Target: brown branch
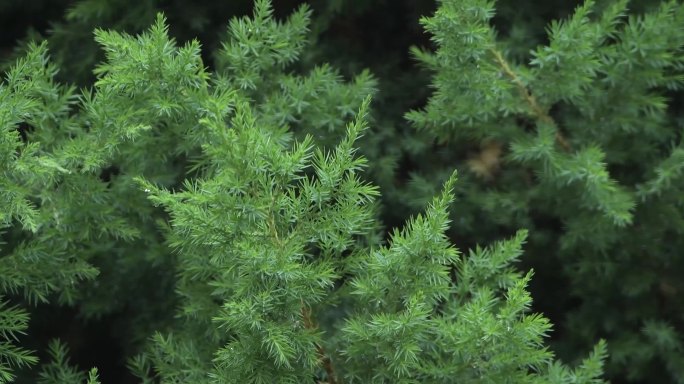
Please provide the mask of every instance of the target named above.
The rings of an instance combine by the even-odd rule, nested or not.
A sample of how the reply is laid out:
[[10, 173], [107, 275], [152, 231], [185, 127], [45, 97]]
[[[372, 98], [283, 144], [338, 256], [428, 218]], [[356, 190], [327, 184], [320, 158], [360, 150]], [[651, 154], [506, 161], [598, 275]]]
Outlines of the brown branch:
[[[325, 370], [326, 370], [328, 378], [328, 384], [337, 384], [339, 383], [336, 378], [333, 366], [331, 360], [321, 345], [317, 343], [316, 345], [317, 353], [323, 364]], [[302, 300], [301, 311], [305, 328], [310, 330], [314, 330], [317, 328], [311, 319], [311, 309], [306, 306]]]
[[[503, 71], [511, 80], [516, 86], [518, 90], [538, 119], [543, 122], [558, 127], [558, 126], [550, 115], [540, 106], [535, 97], [531, 94], [526, 86], [513, 70], [510, 67], [500, 52], [495, 49], [490, 49], [497, 63]], [[570, 144], [567, 139], [563, 136], [559, 129], [556, 128], [555, 139], [564, 150], [569, 152], [572, 149]]]
[[[328, 376], [328, 380], [327, 384], [338, 384], [330, 358], [326, 354], [324, 349], [320, 344], [316, 343], [317, 353], [323, 364]], [[317, 328], [311, 319], [311, 309], [306, 306], [302, 299], [301, 304], [301, 312], [305, 329], [314, 331]], [[277, 244], [282, 245], [282, 243], [278, 234], [273, 213], [274, 200], [273, 198], [270, 211], [271, 213], [268, 220], [268, 226], [271, 233]]]

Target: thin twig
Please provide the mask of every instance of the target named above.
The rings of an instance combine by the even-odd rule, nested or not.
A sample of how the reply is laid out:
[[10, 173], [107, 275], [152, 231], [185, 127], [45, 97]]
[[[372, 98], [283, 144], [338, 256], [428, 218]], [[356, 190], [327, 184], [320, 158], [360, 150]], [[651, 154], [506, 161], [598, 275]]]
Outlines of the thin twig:
[[[558, 127], [558, 126], [553, 119], [544, 109], [540, 107], [535, 97], [531, 94], [526, 86], [513, 70], [510, 67], [500, 52], [495, 49], [490, 49], [500, 67], [503, 71], [511, 80], [515, 84], [519, 91], [538, 119], [543, 122]], [[569, 142], [562, 134], [559, 129], [556, 129], [555, 138], [556, 140], [564, 150], [569, 152], [572, 148]]]
[[[323, 364], [325, 370], [326, 370], [328, 378], [328, 384], [338, 384], [335, 374], [333, 366], [331, 360], [321, 345], [316, 343], [317, 353]], [[315, 330], [316, 326], [311, 319], [311, 310], [302, 301], [301, 310], [305, 328], [311, 330]]]

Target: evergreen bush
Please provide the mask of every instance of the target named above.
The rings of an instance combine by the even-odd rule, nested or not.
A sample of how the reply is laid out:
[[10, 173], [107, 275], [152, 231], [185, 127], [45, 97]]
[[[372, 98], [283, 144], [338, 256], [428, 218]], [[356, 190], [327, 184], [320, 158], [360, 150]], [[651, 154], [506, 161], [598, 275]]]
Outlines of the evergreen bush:
[[[553, 346], [566, 356], [598, 337], [605, 337], [611, 347], [609, 375], [647, 382], [684, 382], [684, 356], [681, 351], [682, 302], [679, 298], [683, 260], [680, 255], [682, 227], [682, 127], [681, 91], [684, 86], [684, 7], [681, 2], [665, 1], [641, 15], [627, 15], [628, 1], [599, 2], [584, 1], [569, 18], [549, 24], [547, 43], [532, 50], [527, 64], [507, 58], [507, 51], [517, 49], [511, 39], [498, 39], [490, 22], [495, 12], [491, 1], [443, 1], [434, 16], [420, 20], [437, 46], [435, 53], [414, 48], [413, 53], [434, 75], [432, 85], [435, 91], [424, 109], [409, 112], [406, 116], [416, 127], [427, 131], [445, 145], [480, 147], [476, 152], [455, 162], [457, 168], [465, 170], [459, 198], [473, 213], [464, 215], [458, 232], [476, 238], [489, 231], [509, 231], [519, 227], [529, 228], [531, 236], [527, 258], [542, 274], [547, 287], [559, 287], [544, 298], [554, 313], [563, 313], [562, 335]], [[482, 216], [490, 217], [497, 228], [475, 222]]]
[[[682, 382], [680, 275], [682, 267], [678, 252], [682, 228], [680, 131], [684, 121], [677, 107], [684, 78], [684, 4], [635, 2], [642, 14], [628, 13], [628, 1], [583, 2], [569, 19], [550, 23], [547, 42], [539, 41], [539, 31], [496, 20], [492, 0], [442, 0], [434, 14], [420, 19], [435, 48], [411, 50], [433, 77], [433, 94], [425, 106], [405, 114], [417, 130], [404, 137], [400, 124], [373, 105], [411, 104], [389, 100], [382, 87], [390, 82], [365, 70], [348, 79], [330, 65], [311, 64], [331, 48], [312, 45], [345, 2], [332, 2], [315, 21], [306, 5], [279, 22], [269, 1], [256, 0], [252, 17], [233, 17], [222, 40], [202, 49], [197, 39], [181, 45], [169, 35], [167, 19], [159, 14], [151, 28], [139, 33], [144, 21], [157, 12], [155, 1], [111, 3], [89, 0], [78, 2], [53, 32], [59, 66], [49, 56], [47, 43], [24, 42], [25, 52], [8, 68], [0, 93], [0, 382], [97, 383], [107, 369], [70, 363], [68, 347], [80, 342], [25, 335], [30, 322], [48, 322], [45, 308], [72, 307], [89, 322], [118, 313], [128, 314], [115, 328], [130, 370], [144, 383], [369, 383], [602, 383], [607, 362], [607, 377], [648, 382]], [[182, 24], [186, 39], [215, 17], [216, 6], [198, 2]], [[82, 63], [73, 59], [73, 47], [96, 24], [95, 39], [101, 51], [84, 47]], [[548, 348], [551, 323], [537, 308], [548, 309], [562, 325]], [[141, 11], [119, 18], [116, 9], [125, 3]], [[407, 184], [401, 171], [402, 162], [415, 164]], [[535, 288], [541, 303], [533, 307], [528, 284]], [[389, 233], [385, 228], [407, 216], [412, 216]], [[541, 44], [527, 55], [529, 38]], [[577, 366], [562, 365], [552, 350]], [[98, 60], [91, 83], [86, 72]], [[494, 23], [508, 30], [498, 35]], [[63, 81], [86, 85], [81, 90]]]

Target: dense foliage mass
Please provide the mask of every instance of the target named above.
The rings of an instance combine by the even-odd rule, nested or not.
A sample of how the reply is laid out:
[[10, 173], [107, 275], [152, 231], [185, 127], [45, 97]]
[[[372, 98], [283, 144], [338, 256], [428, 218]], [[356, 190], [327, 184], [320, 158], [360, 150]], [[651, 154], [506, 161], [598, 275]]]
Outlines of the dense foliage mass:
[[[684, 382], [681, 283], [684, 210], [682, 205], [684, 46], [684, 4], [678, 1], [586, 1], [574, 8], [530, 1], [442, 0], [432, 6], [403, 2], [340, 0], [309, 6], [263, 0], [230, 3], [79, 0], [47, 31], [33, 30], [8, 57], [0, 93], [0, 382], [81, 383], [116, 382], [171, 383], [520, 383]], [[378, 34], [355, 32], [354, 22], [377, 27]], [[15, 5], [2, 3], [0, 12], [17, 12]], [[43, 0], [30, 0], [24, 5], [42, 9]], [[58, 18], [58, 1], [45, 14]]]

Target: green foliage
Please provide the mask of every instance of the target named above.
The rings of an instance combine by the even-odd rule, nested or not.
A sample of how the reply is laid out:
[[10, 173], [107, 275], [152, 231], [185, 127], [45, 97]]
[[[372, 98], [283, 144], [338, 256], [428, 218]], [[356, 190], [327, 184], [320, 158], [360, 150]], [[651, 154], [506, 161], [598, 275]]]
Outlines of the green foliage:
[[[609, 377], [655, 382], [682, 381], [681, 313], [682, 181], [681, 117], [674, 107], [684, 84], [684, 5], [672, 0], [651, 8], [646, 2], [616, 2], [585, 1], [566, 19], [550, 22], [545, 39], [539, 17], [524, 24], [508, 5], [484, 0], [442, 0], [434, 14], [419, 22], [431, 37], [435, 50], [412, 48], [411, 53], [432, 75], [432, 94], [424, 108], [417, 101], [422, 91], [397, 96], [404, 81], [417, 90], [420, 76], [395, 77], [358, 68], [357, 63], [312, 65], [329, 48], [321, 45], [326, 27], [336, 28], [333, 15], [370, 8], [369, 2], [337, 1], [311, 8], [303, 5], [282, 21], [270, 1], [256, 0], [252, 16], [234, 16], [221, 36], [202, 46], [193, 36], [207, 37], [215, 14], [243, 14], [241, 6], [190, 4], [181, 21], [176, 2], [163, 3], [172, 23], [157, 11], [157, 1], [75, 2], [63, 21], [55, 24], [49, 42], [57, 58], [48, 58], [48, 43], [23, 43], [26, 52], [8, 69], [0, 95], [0, 382], [98, 383], [105, 370], [81, 371], [69, 363], [66, 344], [54, 340], [46, 347], [50, 358], [31, 373], [40, 343], [26, 335], [30, 314], [46, 303], [70, 306], [86, 321], [109, 316], [123, 318], [116, 324], [130, 371], [144, 383], [482, 383], [603, 383], [604, 360]], [[549, 309], [561, 326], [549, 348], [552, 324], [537, 308]], [[73, 60], [73, 45], [81, 45], [82, 60]], [[555, 354], [577, 363], [575, 369], [562, 364]], [[81, 89], [61, 84], [61, 78], [86, 86]], [[412, 216], [389, 234], [384, 230]], [[473, 249], [462, 254], [453, 244]], [[589, 358], [579, 357], [595, 344]], [[403, 131], [408, 122], [419, 131]], [[312, 9], [325, 11], [313, 20]], [[415, 164], [406, 172], [398, 165]]]
[[376, 82], [368, 71], [364, 71], [349, 83], [342, 82], [339, 73], [328, 65], [315, 66], [306, 77], [283, 71], [287, 66], [293, 64], [302, 54], [307, 45], [306, 39], [311, 11], [303, 5], [282, 24], [273, 18], [271, 6], [266, 1], [255, 1], [254, 18], [234, 18], [228, 25], [228, 35], [216, 55], [216, 71], [223, 86], [244, 91], [244, 96], [260, 103], [260, 112], [276, 126], [287, 125], [302, 138], [307, 134], [312, 136], [320, 145], [333, 146], [344, 133], [341, 129], [354, 115], [358, 106], [365, 97], [374, 93]]
[[[628, 14], [628, 1], [601, 3], [586, 1], [566, 20], [552, 22], [547, 29], [548, 42], [511, 61], [506, 54], [518, 48], [510, 45], [511, 39], [498, 38], [491, 21], [495, 14], [493, 1], [444, 1], [434, 15], [421, 20], [437, 48], [434, 53], [413, 49], [418, 60], [433, 72], [434, 93], [425, 108], [405, 115], [416, 126], [453, 147], [467, 142], [482, 146], [481, 152], [454, 166], [469, 169], [471, 184], [463, 190], [464, 206], [479, 207], [500, 217], [495, 221], [509, 230], [522, 226], [532, 229], [531, 265], [551, 256], [558, 256], [551, 265], [561, 265], [569, 284], [565, 302], [576, 297], [582, 301], [578, 309], [567, 312], [563, 339], [558, 341], [557, 348], [567, 351], [602, 335], [608, 338], [613, 353], [610, 373], [629, 372], [628, 379], [664, 382], [668, 380], [682, 381], [678, 363], [683, 356], [671, 345], [679, 345], [681, 327], [666, 327], [682, 303], [674, 296], [681, 288], [670, 276], [678, 275], [684, 266], [679, 256], [682, 209], [678, 202], [681, 195], [680, 158], [681, 121], [673, 107], [684, 86], [684, 7], [680, 2], [666, 1], [642, 15]], [[459, 228], [477, 237], [484, 227], [464, 220]], [[556, 267], [547, 271], [548, 279], [558, 281]], [[548, 227], [548, 222], [559, 222], [560, 228]]]
[[[487, 380], [494, 383], [509, 377], [538, 381], [552, 373], [564, 381], [574, 375], [586, 378], [579, 382], [592, 382], [599, 375], [604, 346], [600, 346], [587, 368], [574, 372], [551, 364], [552, 354], [542, 347], [542, 338], [550, 328], [546, 318], [527, 314], [531, 300], [525, 289], [526, 280], [506, 267], [518, 254], [523, 235], [517, 237], [517, 245], [505, 243], [495, 254], [504, 253], [488, 271], [474, 271], [488, 256], [481, 250], [462, 266], [462, 282], [452, 288], [449, 269], [458, 260], [445, 235], [450, 191], [436, 200], [426, 216], [412, 221], [404, 232], [394, 234], [391, 247], [380, 251], [370, 251], [378, 242], [367, 236], [374, 231], [372, 203], [377, 190], [360, 181], [357, 174], [366, 161], [354, 155], [354, 142], [362, 129], [368, 104], [364, 103], [354, 122], [348, 125], [346, 138], [330, 152], [313, 150], [310, 137], [293, 143], [261, 105], [250, 106], [237, 91], [223, 113], [199, 120], [205, 129], [201, 178], [185, 181], [183, 191], [172, 192], [139, 179], [153, 204], [162, 205], [171, 214], [169, 244], [179, 252], [179, 293], [183, 298], [180, 322], [169, 335], [157, 334], [148, 355], [133, 363], [145, 377], [146, 367], [155, 367], [155, 375], [165, 382], [244, 382], [265, 383], [314, 382], [315, 378], [404, 382]], [[338, 301], [350, 313], [342, 326], [330, 323], [328, 333], [316, 330], [313, 316], [325, 318]], [[244, 30], [264, 28], [264, 7], [257, 4], [254, 21], [233, 22], [232, 32], [238, 39]], [[472, 347], [453, 358], [454, 342]], [[491, 278], [491, 287], [475, 280], [482, 275]], [[479, 322], [489, 315], [489, 329]], [[233, 89], [253, 87], [240, 82]], [[243, 39], [244, 52], [248, 52], [249, 42]], [[502, 276], [488, 276], [498, 268]], [[341, 351], [328, 357], [325, 351]], [[279, 32], [290, 32], [287, 24]], [[447, 308], [437, 309], [442, 300]], [[333, 322], [340, 325], [345, 315]], [[492, 344], [475, 342], [482, 338]], [[296, 110], [296, 102], [286, 106]], [[261, 101], [266, 105], [276, 98]]]
[[37, 382], [41, 384], [101, 384], [98, 380], [98, 372], [97, 368], [93, 368], [86, 374], [69, 365], [68, 352], [68, 348], [58, 340], [52, 340], [48, 347], [48, 352], [52, 361], [43, 365]]
[[[237, 78], [230, 73], [210, 79], [201, 61], [198, 42], [193, 41], [178, 49], [161, 15], [150, 30], [136, 37], [112, 31], [96, 30], [95, 38], [104, 48], [107, 60], [95, 69], [97, 79], [93, 89], [84, 89], [77, 97], [74, 90], [54, 83], [55, 68], [47, 59], [46, 44], [31, 46], [28, 55], [14, 66], [2, 88], [3, 141], [3, 225], [12, 229], [12, 242], [0, 259], [2, 293], [23, 293], [29, 303], [46, 302], [55, 291], [66, 304], [78, 300], [85, 316], [100, 316], [124, 306], [118, 298], [132, 281], [145, 275], [145, 267], [141, 268], [140, 247], [151, 266], [164, 265], [169, 274], [169, 254], [154, 223], [160, 214], [142, 200], [146, 194], [134, 187], [134, 175], [163, 186], [175, 186], [189, 159], [195, 172], [217, 172], [227, 166], [212, 142], [230, 143], [222, 132], [221, 121], [233, 107], [241, 112], [233, 117], [240, 126], [251, 121], [250, 95], [232, 84]], [[338, 252], [346, 247], [338, 242], [341, 236], [352, 236], [347, 227], [370, 225], [369, 217], [352, 218], [344, 216], [356, 203], [375, 195], [375, 189], [361, 184], [345, 166], [360, 167], [364, 162], [351, 160], [353, 135], [336, 156], [342, 164], [328, 163], [325, 150], [315, 151], [321, 182], [302, 187], [319, 206], [329, 199], [337, 199], [337, 188], [361, 188], [357, 198], [334, 206], [340, 210], [334, 221], [329, 221], [320, 241]], [[372, 80], [366, 75], [347, 88], [330, 69], [322, 68], [308, 77], [282, 74], [271, 79], [274, 87], [288, 82], [298, 97], [330, 96], [326, 99], [359, 105], [371, 90]], [[259, 121], [271, 127], [268, 131], [248, 131], [236, 142], [243, 150], [235, 160], [241, 163], [273, 145], [278, 147], [292, 141], [282, 118], [272, 121], [278, 101], [268, 101]], [[267, 163], [277, 167], [282, 188], [312, 154], [312, 138], [305, 139], [291, 158], [269, 155], [254, 157], [256, 172]], [[285, 29], [278, 38], [263, 46], [274, 59], [261, 62], [257, 70], [276, 75], [283, 53], [290, 62], [304, 42], [288, 38], [291, 31]], [[350, 117], [349, 107], [341, 109], [314, 101], [305, 114], [328, 125]], [[56, 364], [45, 372], [45, 380], [80, 380], [78, 372], [66, 368], [62, 349], [53, 347]], [[3, 368], [14, 366], [36, 361], [9, 343], [3, 358]], [[251, 25], [262, 23], [281, 28], [271, 17], [270, 4], [259, 2]], [[91, 262], [101, 265], [107, 274], [89, 289], [78, 289], [77, 280], [94, 278], [97, 273]], [[303, 36], [307, 14], [303, 9], [289, 26]], [[233, 22], [233, 44], [246, 43], [264, 35], [240, 35]], [[22, 323], [21, 311], [7, 310], [9, 324]], [[254, 220], [259, 213], [247, 205], [246, 219]], [[298, 49], [292, 50], [280, 45], [291, 40]], [[161, 306], [174, 305], [167, 292]], [[214, 155], [203, 159], [196, 156], [203, 151]], [[311, 213], [310, 225], [322, 225]], [[28, 235], [12, 224], [17, 219]], [[283, 191], [270, 191], [273, 198]], [[311, 96], [299, 91], [309, 88]], [[109, 258], [118, 255], [115, 265]], [[19, 137], [21, 129], [28, 137]], [[174, 315], [167, 310], [165, 318]]]
[[0, 383], [5, 383], [12, 382], [15, 376], [12, 372], [13, 369], [20, 368], [35, 364], [38, 359], [28, 351], [16, 345], [19, 334], [24, 334], [28, 326], [29, 317], [27, 312], [20, 309], [15, 306], [10, 307], [6, 301], [0, 299], [0, 341]]

